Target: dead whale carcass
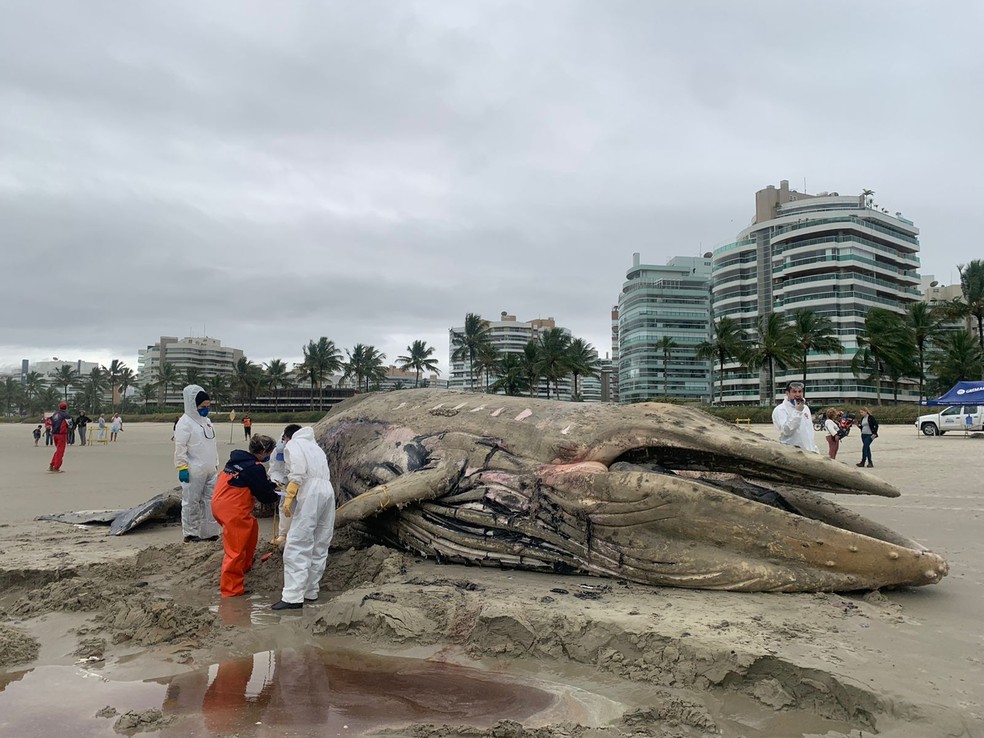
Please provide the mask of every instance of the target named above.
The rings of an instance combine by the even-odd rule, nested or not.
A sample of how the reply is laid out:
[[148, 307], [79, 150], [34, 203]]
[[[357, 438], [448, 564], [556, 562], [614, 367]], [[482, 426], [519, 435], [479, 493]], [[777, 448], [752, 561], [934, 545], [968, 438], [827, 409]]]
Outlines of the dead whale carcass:
[[548, 401], [423, 389], [365, 395], [339, 404], [315, 428], [316, 437], [327, 454], [339, 503], [337, 526], [363, 519], [388, 542], [449, 562], [604, 575], [657, 585], [747, 591], [840, 591], [935, 583], [948, 573], [947, 561], [924, 547], [827, 499], [816, 491], [896, 497], [899, 491], [879, 479], [837, 462], [782, 445], [688, 407], [650, 403], [624, 406]]
[[152, 522], [162, 522], [180, 518], [181, 499], [180, 494], [169, 492], [157, 495], [146, 501], [126, 510], [82, 511], [41, 515], [36, 519], [75, 524], [109, 524], [109, 535], [122, 535], [145, 523]]

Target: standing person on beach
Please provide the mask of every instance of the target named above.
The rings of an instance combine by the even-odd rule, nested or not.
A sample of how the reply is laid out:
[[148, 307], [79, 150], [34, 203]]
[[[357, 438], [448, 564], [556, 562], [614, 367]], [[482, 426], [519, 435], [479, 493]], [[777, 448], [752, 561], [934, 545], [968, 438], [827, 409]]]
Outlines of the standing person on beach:
[[36, 448], [39, 444], [42, 433], [43, 426], [39, 424], [34, 430], [32, 434], [34, 439], [34, 444]]
[[87, 429], [87, 425], [90, 421], [90, 419], [83, 409], [79, 414], [75, 421], [75, 424], [78, 431], [81, 446], [85, 446], [87, 442], [86, 437]]
[[804, 386], [802, 382], [796, 381], [789, 381], [786, 386], [786, 399], [775, 408], [772, 414], [773, 423], [779, 434], [779, 442], [783, 444], [797, 447], [815, 453], [819, 453], [814, 438], [814, 433], [811, 412], [804, 399]]
[[871, 452], [871, 445], [874, 439], [878, 437], [878, 432], [879, 424], [876, 418], [871, 415], [868, 407], [863, 407], [860, 412], [861, 417], [857, 424], [861, 427], [862, 449], [862, 457], [860, 463], [855, 465], [859, 467], [873, 467]]
[[117, 441], [118, 434], [122, 429], [123, 421], [119, 413], [114, 413], [110, 426], [110, 440], [113, 442]]
[[59, 409], [50, 416], [51, 432], [55, 447], [55, 450], [48, 468], [49, 472], [61, 472], [62, 463], [67, 443], [68, 428], [70, 417], [67, 411], [67, 402], [61, 402], [58, 407]]
[[828, 454], [830, 459], [836, 459], [840, 441], [839, 432], [840, 427], [837, 421], [837, 411], [833, 408], [828, 408], [826, 412], [826, 418], [824, 422], [824, 428], [826, 432], [826, 439], [828, 443]]
[[335, 502], [326, 455], [314, 439], [313, 427], [304, 427], [289, 433], [289, 425], [284, 434], [287, 438], [285, 449], [285, 459], [288, 481], [283, 506], [283, 514], [291, 519], [283, 555], [284, 567], [284, 585], [281, 600], [271, 606], [273, 610], [301, 609], [305, 601], [312, 602], [317, 599], [333, 533], [335, 514]]
[[242, 423], [244, 431], [244, 440], [249, 441], [251, 437], [251, 430], [252, 422], [250, 417], [248, 414], [243, 417]]
[[212, 515], [212, 495], [218, 476], [216, 434], [208, 415], [210, 404], [209, 395], [198, 385], [191, 384], [183, 388], [184, 413], [177, 422], [174, 431], [175, 446], [174, 461], [182, 488], [182, 528], [185, 543], [207, 540], [214, 541], [218, 539], [218, 527]]
[[253, 514], [254, 498], [264, 504], [271, 504], [277, 502], [276, 484], [269, 479], [263, 463], [269, 461], [276, 442], [268, 436], [258, 435], [250, 440], [248, 451], [234, 450], [218, 478], [212, 500], [212, 512], [215, 519], [222, 527], [224, 553], [220, 581], [221, 597], [234, 597], [246, 594], [244, 587], [244, 575], [252, 568], [259, 532], [259, 524]]

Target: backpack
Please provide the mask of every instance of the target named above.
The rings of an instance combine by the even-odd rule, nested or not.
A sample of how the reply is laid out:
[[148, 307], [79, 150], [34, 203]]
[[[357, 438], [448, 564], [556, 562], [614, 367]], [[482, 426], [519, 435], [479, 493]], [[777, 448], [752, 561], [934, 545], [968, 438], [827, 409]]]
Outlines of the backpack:
[[842, 426], [838, 428], [837, 435], [837, 439], [842, 439], [849, 435], [851, 430], [850, 426]]
[[68, 431], [66, 415], [59, 411], [51, 416], [51, 434], [58, 435], [65, 433]]

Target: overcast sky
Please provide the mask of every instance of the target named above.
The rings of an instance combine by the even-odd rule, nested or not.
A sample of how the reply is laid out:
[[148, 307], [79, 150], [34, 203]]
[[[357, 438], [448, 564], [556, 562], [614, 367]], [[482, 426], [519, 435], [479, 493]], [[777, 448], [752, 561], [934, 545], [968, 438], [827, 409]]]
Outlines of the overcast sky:
[[138, 350], [164, 336], [210, 335], [257, 361], [299, 361], [306, 341], [325, 335], [342, 348], [371, 343], [393, 362], [415, 338], [431, 343], [446, 371], [449, 330], [472, 311], [492, 320], [505, 310], [524, 320], [549, 316], [606, 354], [610, 349], [610, 313], [635, 251], [650, 265], [727, 244], [753, 217], [754, 191], [787, 178], [794, 189], [852, 194], [871, 187], [879, 204], [914, 220], [921, 231], [922, 271], [951, 282], [957, 264], [984, 257], [981, 175], [984, 3], [655, 1], [380, 2], [7, 0], [0, 8], [0, 232], [3, 246], [0, 369], [51, 358], [136, 364]]

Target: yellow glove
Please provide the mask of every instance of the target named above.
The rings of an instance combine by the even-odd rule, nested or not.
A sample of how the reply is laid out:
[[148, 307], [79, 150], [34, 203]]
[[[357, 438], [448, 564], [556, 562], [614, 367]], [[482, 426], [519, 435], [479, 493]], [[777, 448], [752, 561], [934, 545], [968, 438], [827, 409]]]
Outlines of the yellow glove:
[[284, 516], [289, 518], [292, 517], [292, 510], [299, 490], [299, 486], [296, 482], [290, 481], [287, 486], [282, 508]]

